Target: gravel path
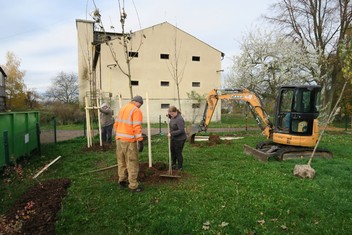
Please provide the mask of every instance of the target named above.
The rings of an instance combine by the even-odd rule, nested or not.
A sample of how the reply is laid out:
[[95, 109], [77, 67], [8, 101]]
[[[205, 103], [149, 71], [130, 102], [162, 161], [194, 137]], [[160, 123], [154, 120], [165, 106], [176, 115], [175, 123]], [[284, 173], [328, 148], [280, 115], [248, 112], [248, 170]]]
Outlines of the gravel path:
[[[58, 142], [67, 140], [75, 138], [82, 136], [84, 136], [84, 131], [82, 130], [57, 130], [56, 133], [56, 141]], [[54, 131], [52, 130], [46, 131], [48, 130], [42, 130], [41, 133], [40, 137], [41, 143], [51, 143], [55, 142], [55, 138]]]

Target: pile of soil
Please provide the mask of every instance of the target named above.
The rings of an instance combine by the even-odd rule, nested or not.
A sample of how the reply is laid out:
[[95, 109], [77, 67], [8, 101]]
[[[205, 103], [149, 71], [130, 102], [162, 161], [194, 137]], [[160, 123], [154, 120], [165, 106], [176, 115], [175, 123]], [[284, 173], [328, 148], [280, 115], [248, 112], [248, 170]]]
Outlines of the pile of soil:
[[187, 177], [187, 173], [177, 170], [172, 170], [171, 175], [170, 173], [168, 164], [161, 162], [156, 162], [150, 168], [148, 163], [142, 163], [140, 164], [140, 168], [138, 178], [139, 181], [142, 182], [149, 184], [164, 182], [170, 180], [172, 177], [173, 181], [174, 181], [182, 178], [174, 178], [171, 176], [178, 176]]
[[102, 143], [102, 146], [100, 146], [100, 143], [96, 142], [94, 142], [92, 146], [88, 148], [87, 146], [83, 147], [82, 150], [82, 151], [87, 152], [105, 152], [109, 151], [113, 149], [116, 149], [116, 146], [114, 142], [112, 143]]
[[[211, 134], [210, 133], [208, 141], [205, 141], [196, 143], [192, 143], [192, 147], [197, 147], [210, 146], [214, 146], [222, 144], [226, 144], [227, 145], [232, 143], [232, 141], [230, 140], [222, 140], [219, 135]], [[225, 135], [228, 136], [234, 136], [232, 135]]]
[[15, 204], [12, 208], [7, 211], [5, 217], [0, 218], [0, 234], [55, 234], [55, 230], [54, 226], [56, 219], [56, 215], [61, 207], [61, 202], [65, 195], [70, 184], [70, 179], [51, 179], [37, 184], [29, 189]]

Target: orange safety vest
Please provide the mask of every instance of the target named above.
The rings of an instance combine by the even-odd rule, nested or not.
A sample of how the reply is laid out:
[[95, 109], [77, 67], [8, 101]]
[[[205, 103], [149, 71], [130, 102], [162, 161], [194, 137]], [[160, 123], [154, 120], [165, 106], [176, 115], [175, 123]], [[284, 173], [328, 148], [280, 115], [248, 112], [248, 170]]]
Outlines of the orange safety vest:
[[119, 139], [130, 142], [142, 141], [143, 140], [142, 133], [142, 124], [143, 116], [141, 111], [132, 101], [121, 108], [115, 120], [114, 127], [116, 134], [116, 139]]

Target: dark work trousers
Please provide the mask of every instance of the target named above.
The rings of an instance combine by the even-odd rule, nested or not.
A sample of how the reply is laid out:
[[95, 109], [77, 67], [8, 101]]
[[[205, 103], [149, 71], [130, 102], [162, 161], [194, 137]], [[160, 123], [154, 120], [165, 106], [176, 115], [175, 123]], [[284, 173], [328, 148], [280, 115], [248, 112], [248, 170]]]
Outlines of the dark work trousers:
[[184, 145], [186, 140], [177, 140], [171, 139], [171, 151], [172, 165], [176, 165], [176, 162], [177, 160], [178, 168], [179, 169], [183, 168], [183, 157], [182, 153]]
[[102, 128], [102, 141], [105, 142], [111, 143], [112, 141], [112, 132], [113, 124], [103, 127]]

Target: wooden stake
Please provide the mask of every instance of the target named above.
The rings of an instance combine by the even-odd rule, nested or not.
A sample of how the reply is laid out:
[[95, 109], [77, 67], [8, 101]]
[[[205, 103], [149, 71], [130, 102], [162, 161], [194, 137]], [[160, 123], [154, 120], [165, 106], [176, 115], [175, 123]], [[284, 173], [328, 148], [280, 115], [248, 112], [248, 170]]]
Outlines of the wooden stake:
[[90, 127], [89, 122], [90, 124], [89, 119], [90, 119], [89, 116], [88, 102], [88, 98], [89, 97], [85, 96], [85, 102], [86, 118], [86, 128], [87, 144], [88, 149], [91, 145], [90, 144], [90, 130], [89, 125]]
[[100, 145], [101, 146], [102, 146], [102, 142], [101, 127], [100, 113], [100, 109], [101, 105], [99, 101], [99, 99], [97, 96], [96, 102], [97, 102], [98, 118], [99, 133]]
[[315, 153], [317, 148], [324, 133], [327, 128], [328, 125], [332, 119], [335, 114], [338, 107], [338, 105], [341, 99], [347, 84], [347, 80], [346, 80], [343, 87], [341, 91], [338, 99], [326, 122], [325, 126], [320, 134], [319, 139], [318, 137], [317, 143], [316, 143], [312, 153], [307, 164], [310, 166]]
[[121, 110], [122, 104], [121, 94], [117, 97], [119, 97], [119, 107]]
[[90, 112], [88, 109], [88, 118], [87, 123], [88, 133], [87, 137], [89, 138], [89, 147], [92, 147], [93, 142], [92, 137], [91, 123], [90, 116]]
[[148, 142], [148, 155], [149, 163], [149, 167], [152, 167], [152, 160], [151, 143], [151, 132], [150, 125], [149, 108], [149, 101], [148, 92], [146, 92], [146, 101], [147, 117], [147, 126]]

